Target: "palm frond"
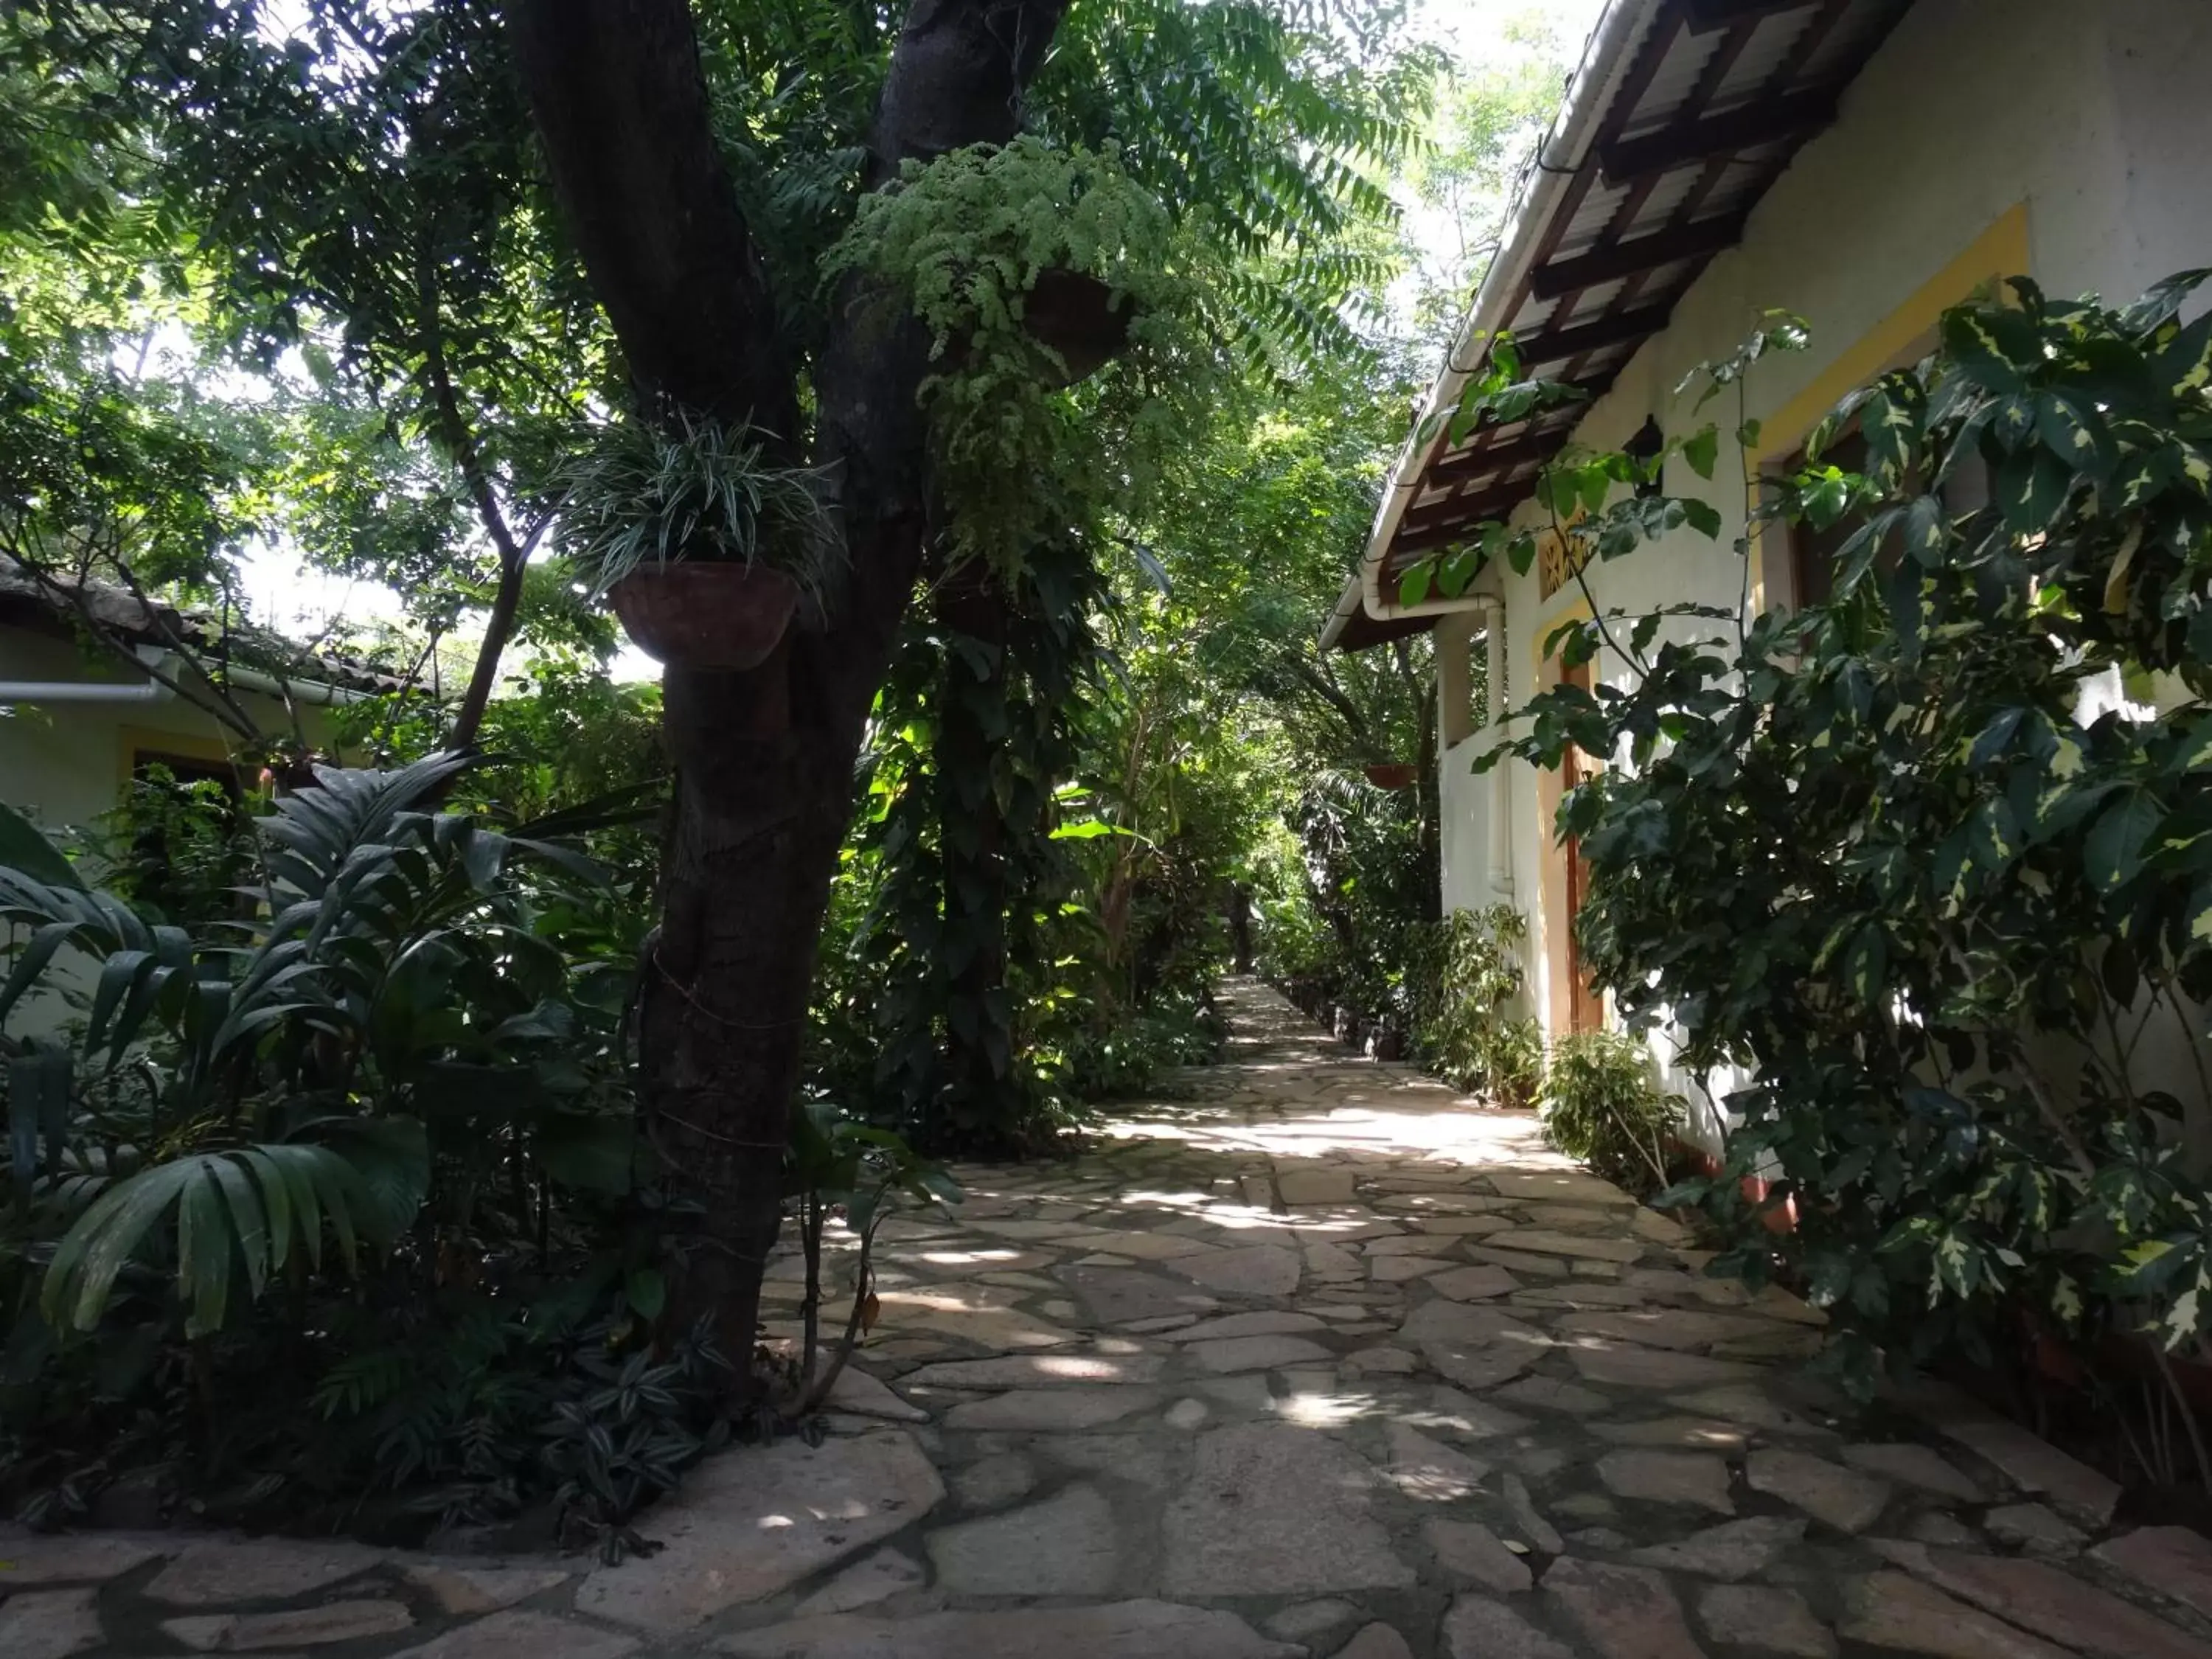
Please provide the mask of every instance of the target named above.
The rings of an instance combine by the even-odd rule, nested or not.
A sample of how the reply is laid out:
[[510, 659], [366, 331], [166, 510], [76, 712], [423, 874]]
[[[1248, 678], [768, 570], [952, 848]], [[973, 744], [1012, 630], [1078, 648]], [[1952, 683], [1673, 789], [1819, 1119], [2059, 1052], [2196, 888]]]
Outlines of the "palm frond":
[[167, 1262], [173, 1273], [179, 1301], [187, 1309], [186, 1334], [199, 1337], [223, 1328], [240, 1273], [249, 1297], [257, 1297], [296, 1249], [319, 1267], [326, 1225], [349, 1267], [357, 1262], [359, 1236], [385, 1245], [410, 1221], [428, 1180], [428, 1155], [420, 1128], [386, 1123], [375, 1136], [353, 1135], [349, 1150], [307, 1142], [279, 1142], [194, 1154], [161, 1163], [112, 1183], [86, 1208], [59, 1241], [43, 1281], [40, 1307], [48, 1323], [88, 1332], [98, 1327], [121, 1273], [134, 1261]]

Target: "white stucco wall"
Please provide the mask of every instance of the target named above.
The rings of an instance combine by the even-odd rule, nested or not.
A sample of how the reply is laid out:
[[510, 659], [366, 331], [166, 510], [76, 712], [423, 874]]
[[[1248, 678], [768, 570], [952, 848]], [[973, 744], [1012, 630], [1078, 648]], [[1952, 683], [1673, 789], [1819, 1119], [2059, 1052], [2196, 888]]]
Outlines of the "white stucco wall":
[[[1666, 482], [1674, 494], [1703, 493], [1723, 514], [1717, 541], [1687, 533], [1589, 574], [1599, 609], [1637, 611], [1686, 599], [1734, 605], [1745, 574], [1732, 545], [1745, 521], [1739, 459], [1726, 438], [1739, 416], [1732, 395], [1697, 411], [1674, 389], [1699, 362], [1729, 355], [1770, 307], [1798, 313], [1813, 328], [1810, 351], [1764, 360], [1748, 382], [1746, 412], [1768, 423], [1762, 448], [1787, 453], [1840, 391], [1923, 348], [1914, 320], [2004, 270], [1976, 268], [1976, 254], [2024, 240], [2027, 270], [2050, 292], [2126, 301], [2171, 271], [2212, 260], [2212, 0], [1919, 0], [1846, 94], [1838, 124], [1807, 146], [1752, 216], [1742, 245], [1717, 258], [1581, 425], [1580, 442], [1617, 447], [1653, 415], [1674, 435], [1717, 418], [1725, 437], [1715, 481], [1705, 484], [1678, 463]], [[1531, 1004], [1548, 1029], [1561, 1030], [1565, 914], [1548, 817], [1556, 791], [1517, 762], [1506, 766], [1514, 894], [1530, 920]], [[1486, 902], [1482, 781], [1462, 776], [1481, 740], [1443, 758], [1447, 905]], [[1546, 600], [1536, 577], [1500, 573], [1515, 702], [1547, 680], [1541, 641], [1561, 620], [1585, 608], [1574, 583]], [[1624, 667], [1607, 658], [1597, 672], [1614, 682]]]
[[[60, 702], [0, 706], [0, 799], [50, 833], [86, 828], [118, 805], [137, 751], [150, 750], [214, 762], [226, 756], [230, 734], [214, 717], [180, 696], [125, 704]], [[110, 662], [88, 655], [72, 642], [14, 628], [0, 627], [0, 680], [138, 682]], [[17, 1007], [8, 1018], [9, 1036], [45, 1036], [71, 1017], [64, 1000], [40, 993]], [[283, 707], [272, 697], [242, 692], [236, 700], [264, 730], [274, 733], [290, 729]], [[309, 742], [325, 743], [329, 731], [321, 711], [309, 708], [301, 713]], [[60, 977], [82, 994], [91, 988], [81, 963], [64, 955]], [[0, 925], [0, 969], [9, 963], [10, 930]]]
[[1493, 903], [1487, 860], [1491, 777], [1474, 775], [1473, 760], [1491, 745], [1482, 729], [1486, 710], [1479, 705], [1468, 665], [1486, 647], [1475, 632], [1475, 617], [1462, 614], [1441, 617], [1434, 635], [1438, 706], [1441, 887], [1447, 908], [1475, 910]]
[[[84, 826], [116, 805], [135, 750], [148, 748], [214, 759], [222, 754], [228, 732], [215, 718], [184, 698], [120, 704], [56, 702], [0, 707], [0, 799], [48, 830]], [[136, 678], [63, 640], [12, 628], [0, 628], [0, 680], [134, 682]], [[242, 693], [238, 700], [264, 729], [277, 733], [289, 729], [283, 709], [273, 698]], [[323, 735], [319, 714], [308, 714], [311, 741]]]
[[1473, 762], [1488, 745], [1479, 738], [1470, 738], [1443, 751], [1440, 757], [1439, 807], [1441, 821], [1443, 890], [1447, 909], [1480, 909], [1494, 902], [1488, 885], [1486, 826], [1491, 777], [1475, 775], [1472, 769]]

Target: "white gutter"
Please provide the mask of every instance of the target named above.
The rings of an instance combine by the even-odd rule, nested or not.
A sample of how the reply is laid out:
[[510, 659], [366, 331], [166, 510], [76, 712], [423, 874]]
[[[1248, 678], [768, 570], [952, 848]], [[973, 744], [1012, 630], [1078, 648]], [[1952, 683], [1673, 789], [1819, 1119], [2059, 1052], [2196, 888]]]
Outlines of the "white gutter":
[[260, 671], [232, 666], [225, 672], [224, 678], [228, 686], [306, 705], [349, 705], [364, 701], [377, 694], [321, 680], [282, 679]]
[[1610, 0], [1593, 32], [1498, 253], [1485, 275], [1464, 322], [1392, 473], [1357, 573], [1348, 583], [1322, 635], [1321, 647], [1329, 648], [1356, 615], [1383, 620], [1440, 616], [1476, 608], [1484, 602], [1472, 594], [1401, 605], [1382, 597], [1381, 582], [1384, 562], [1402, 518], [1422, 487], [1425, 463], [1440, 423], [1455, 411], [1464, 388], [1483, 366], [1490, 337], [1510, 319], [1504, 313], [1517, 293], [1557, 203], [1573, 175], [1587, 163], [1595, 133], [1635, 44], [1664, 0]]
[[143, 682], [81, 681], [0, 681], [0, 706], [53, 703], [143, 704], [169, 701], [176, 696], [173, 686], [151, 676], [165, 667], [170, 653], [158, 649], [142, 648], [134, 653], [149, 672]]
[[[141, 647], [133, 653], [149, 672], [143, 682], [82, 681], [0, 681], [0, 706], [61, 704], [147, 704], [171, 701], [178, 695], [173, 684], [152, 677], [155, 672], [167, 672], [173, 653], [154, 647]], [[301, 704], [318, 706], [353, 704], [375, 694], [319, 680], [285, 680], [258, 670], [234, 666], [223, 675], [229, 687]]]

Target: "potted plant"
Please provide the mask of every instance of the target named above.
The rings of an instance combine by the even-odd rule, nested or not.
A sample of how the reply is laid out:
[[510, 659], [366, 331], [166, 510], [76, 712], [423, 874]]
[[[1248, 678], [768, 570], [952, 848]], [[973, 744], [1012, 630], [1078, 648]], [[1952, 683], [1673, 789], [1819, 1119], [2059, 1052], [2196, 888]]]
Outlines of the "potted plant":
[[560, 546], [572, 578], [592, 597], [605, 596], [633, 642], [663, 665], [696, 669], [743, 670], [758, 665], [778, 645], [803, 593], [817, 589], [836, 555], [836, 538], [811, 471], [772, 465], [752, 430], [673, 410], [657, 417], [612, 422], [566, 471], [560, 500]]

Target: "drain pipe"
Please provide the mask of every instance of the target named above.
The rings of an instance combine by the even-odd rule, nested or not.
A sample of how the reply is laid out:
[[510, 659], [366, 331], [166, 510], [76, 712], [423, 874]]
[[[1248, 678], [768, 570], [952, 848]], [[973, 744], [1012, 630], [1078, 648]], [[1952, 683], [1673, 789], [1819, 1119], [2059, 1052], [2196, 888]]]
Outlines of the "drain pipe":
[[56, 681], [0, 681], [0, 706], [65, 703], [106, 704], [147, 704], [171, 701], [176, 695], [173, 686], [152, 675], [166, 669], [171, 653], [156, 648], [141, 647], [132, 654], [149, 671], [149, 678], [138, 682], [76, 680]]
[[1394, 470], [1360, 563], [1357, 585], [1348, 585], [1322, 635], [1326, 647], [1359, 611], [1376, 621], [1437, 616], [1472, 609], [1478, 603], [1468, 596], [1401, 605], [1382, 594], [1383, 565], [1400, 523], [1421, 487], [1425, 456], [1441, 422], [1450, 418], [1467, 385], [1484, 368], [1490, 337], [1507, 322], [1554, 205], [1585, 163], [1613, 86], [1626, 66], [1632, 48], [1661, 7], [1661, 0], [1611, 0], [1595, 29], [1503, 243], [1479, 287], [1471, 311], [1416, 421], [1413, 433]]

